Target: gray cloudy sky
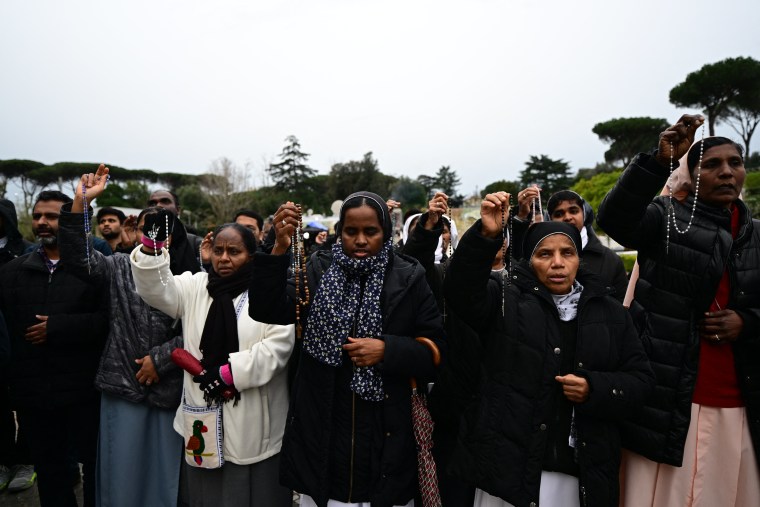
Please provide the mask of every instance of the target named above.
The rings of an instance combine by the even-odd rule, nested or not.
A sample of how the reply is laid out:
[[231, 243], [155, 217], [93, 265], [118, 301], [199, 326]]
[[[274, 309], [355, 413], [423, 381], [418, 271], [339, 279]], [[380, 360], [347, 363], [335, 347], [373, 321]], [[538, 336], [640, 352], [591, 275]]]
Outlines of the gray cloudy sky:
[[[450, 165], [462, 179], [465, 194], [498, 179], [515, 179], [531, 154], [566, 159], [574, 170], [602, 161], [605, 147], [590, 130], [595, 123], [622, 116], [656, 116], [673, 121], [682, 113], [668, 103], [668, 91], [701, 65], [736, 56], [760, 57], [760, 2], [753, 0], [632, 1], [394, 0], [207, 0], [46, 0], [1, 0], [0, 7], [0, 159], [25, 158], [51, 163], [61, 161], [103, 161], [123, 167], [194, 173], [205, 172], [213, 160], [224, 155], [240, 165], [249, 163], [260, 186], [265, 162], [274, 160], [289, 134], [297, 135], [313, 167], [326, 174], [332, 164], [358, 158], [372, 150], [383, 172], [396, 175], [434, 174], [441, 165]], [[727, 126], [717, 131], [733, 136]]]

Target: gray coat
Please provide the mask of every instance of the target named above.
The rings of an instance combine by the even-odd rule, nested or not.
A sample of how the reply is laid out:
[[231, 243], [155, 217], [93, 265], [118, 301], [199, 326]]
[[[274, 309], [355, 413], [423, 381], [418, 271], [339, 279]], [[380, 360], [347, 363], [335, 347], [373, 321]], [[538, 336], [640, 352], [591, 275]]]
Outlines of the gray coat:
[[[108, 281], [110, 292], [109, 319], [109, 331], [107, 340], [95, 379], [95, 386], [103, 392], [137, 403], [143, 403], [160, 408], [175, 409], [181, 401], [182, 379], [181, 370], [172, 363], [170, 356], [172, 349], [183, 346], [182, 339], [172, 326], [173, 319], [146, 304], [136, 292], [128, 254], [118, 253], [107, 257], [93, 250], [90, 237], [90, 250], [89, 267], [86, 253], [83, 214], [70, 213], [71, 203], [62, 207], [59, 223], [59, 245], [61, 259], [82, 277], [103, 277]], [[150, 354], [161, 381], [150, 386], [140, 385], [135, 376], [140, 367], [134, 360]]]

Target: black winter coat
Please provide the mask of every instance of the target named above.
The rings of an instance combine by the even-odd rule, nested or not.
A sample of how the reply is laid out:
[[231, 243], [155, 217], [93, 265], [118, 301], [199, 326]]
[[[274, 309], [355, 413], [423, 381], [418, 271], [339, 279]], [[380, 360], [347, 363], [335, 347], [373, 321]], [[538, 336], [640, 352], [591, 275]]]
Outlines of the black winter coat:
[[[697, 322], [710, 307], [725, 268], [730, 272], [731, 292], [727, 308], [736, 311], [743, 319], [744, 327], [740, 338], [733, 344], [736, 368], [756, 455], [760, 459], [760, 228], [743, 201], [736, 200], [741, 218], [737, 240], [732, 239], [730, 212], [699, 202], [689, 232], [678, 235], [671, 226], [668, 252], [666, 249], [666, 221], [667, 197], [652, 198], [665, 184], [669, 172], [651, 155], [640, 153], [627, 168], [600, 206], [598, 222], [611, 237], [627, 247], [637, 249], [640, 269], [632, 308], [647, 353], [657, 378], [657, 388], [644, 409], [625, 425], [623, 434], [626, 447], [652, 460], [676, 466], [682, 465], [684, 446], [690, 422], [691, 405], [699, 361], [699, 337]], [[673, 200], [678, 228], [683, 231], [689, 222], [693, 201], [692, 194], [683, 203]]]
[[[416, 445], [412, 427], [410, 377], [416, 377], [421, 385], [434, 377], [430, 350], [413, 339], [419, 335], [431, 338], [443, 349], [443, 334], [439, 312], [425, 279], [424, 271], [417, 262], [395, 253], [387, 269], [381, 300], [383, 316], [383, 334], [379, 337], [385, 341], [385, 355], [381, 366], [386, 400], [379, 402], [363, 402], [347, 388], [352, 366], [345, 353], [343, 366], [338, 368], [324, 365], [302, 351], [294, 384], [281, 455], [280, 483], [313, 497], [319, 507], [324, 507], [332, 494], [368, 494], [369, 498], [350, 497], [351, 501], [370, 501], [373, 507], [387, 507], [407, 503], [417, 493], [417, 468]], [[289, 324], [295, 321], [294, 293], [286, 288], [288, 257], [257, 253], [254, 260], [254, 273], [249, 294], [251, 298], [250, 316], [258, 321], [279, 324]], [[322, 276], [332, 261], [332, 252], [316, 252], [307, 266], [308, 281], [312, 297], [316, 292]], [[352, 413], [355, 409], [356, 445], [354, 449], [354, 468], [350, 469]], [[308, 316], [308, 307], [301, 310], [304, 324]], [[336, 500], [349, 501], [347, 496]], [[351, 493], [352, 475], [354, 489]]]
[[[490, 276], [491, 262], [503, 238], [492, 239], [481, 236], [478, 221], [461, 239], [447, 271], [445, 290], [449, 308], [479, 332], [484, 350], [485, 379], [478, 402], [466, 411], [457, 448], [452, 459], [452, 471], [470, 483], [519, 507], [538, 505], [542, 463], [552, 420], [545, 418], [559, 386], [554, 378], [559, 372], [562, 358], [559, 314], [550, 293], [537, 279], [525, 261], [517, 265], [505, 293]], [[619, 423], [643, 403], [654, 383], [654, 378], [628, 312], [591, 273], [579, 272], [578, 280], [584, 287], [578, 308], [574, 375], [587, 378], [590, 388], [589, 400], [574, 406], [575, 412], [581, 505], [609, 507], [618, 503], [620, 450]], [[502, 296], [506, 302], [502, 317]]]
[[[172, 326], [173, 319], [144, 302], [136, 291], [130, 260], [128, 254], [118, 253], [106, 256], [91, 250], [88, 264], [85, 245], [87, 240], [83, 228], [83, 214], [70, 213], [71, 204], [63, 204], [59, 221], [59, 234], [60, 256], [72, 272], [87, 282], [101, 283], [110, 287], [110, 297], [108, 303], [108, 335], [95, 379], [95, 385], [99, 390], [134, 403], [145, 403], [150, 406], [167, 409], [177, 409], [181, 400], [183, 371], [171, 361], [171, 353], [174, 348], [182, 348], [182, 338]], [[134, 361], [149, 354], [161, 381], [152, 385], [139, 384], [135, 375], [140, 367]]]
[[[35, 251], [12, 260], [0, 270], [0, 307], [6, 318], [11, 342], [12, 360], [8, 381], [11, 388], [11, 399], [14, 406], [21, 408], [43, 408], [48, 409], [91, 401], [98, 397], [93, 382], [107, 331], [107, 318], [108, 290], [102, 284], [85, 282], [73, 274], [64, 262], [60, 262], [54, 273], [50, 274], [41, 256]], [[26, 328], [39, 322], [35, 315], [48, 315], [46, 344], [34, 345], [24, 339]]]

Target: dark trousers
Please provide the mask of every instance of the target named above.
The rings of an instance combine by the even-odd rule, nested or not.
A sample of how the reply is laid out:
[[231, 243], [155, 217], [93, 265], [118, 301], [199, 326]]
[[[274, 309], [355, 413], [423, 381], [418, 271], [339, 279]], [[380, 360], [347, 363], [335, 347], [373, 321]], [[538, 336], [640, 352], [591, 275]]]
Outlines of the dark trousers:
[[83, 481], [84, 507], [95, 507], [95, 469], [99, 420], [99, 399], [86, 402], [53, 409], [24, 408], [17, 411], [20, 422], [26, 431], [32, 458], [37, 474], [39, 498], [42, 507], [76, 507], [77, 503], [72, 482], [70, 460], [72, 449], [76, 454], [77, 461], [83, 465]]
[[17, 435], [17, 427], [13, 412], [11, 408], [9, 396], [8, 386], [4, 381], [0, 381], [0, 464], [9, 467], [19, 464], [31, 464], [32, 462], [28, 446], [26, 443], [23, 428], [19, 425]]

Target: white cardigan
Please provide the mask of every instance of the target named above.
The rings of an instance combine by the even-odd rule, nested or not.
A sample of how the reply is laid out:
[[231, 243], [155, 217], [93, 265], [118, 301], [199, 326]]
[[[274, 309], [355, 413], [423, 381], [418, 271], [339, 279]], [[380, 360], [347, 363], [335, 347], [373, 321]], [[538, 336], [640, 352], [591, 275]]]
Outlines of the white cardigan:
[[[238, 319], [239, 352], [230, 354], [229, 359], [235, 386], [240, 392], [241, 398], [235, 407], [232, 402], [223, 404], [224, 459], [240, 466], [255, 463], [273, 456], [280, 451], [288, 409], [287, 363], [294, 346], [294, 325], [269, 325], [250, 319], [247, 306], [252, 302], [246, 301]], [[199, 348], [206, 317], [212, 301], [207, 289], [208, 274], [200, 272], [193, 274], [188, 271], [180, 275], [172, 275], [169, 268], [169, 254], [165, 248], [159, 258], [141, 253], [139, 245], [130, 255], [136, 290], [145, 302], [174, 318], [182, 318], [184, 348], [198, 359], [202, 357]], [[202, 392], [189, 373], [184, 372], [184, 392], [189, 405], [206, 407]], [[193, 432], [190, 428], [185, 429], [181, 405], [174, 418], [174, 429], [185, 438]], [[235, 306], [243, 295], [239, 295], [233, 302]], [[169, 283], [164, 287], [159, 278], [159, 270], [164, 283]]]

